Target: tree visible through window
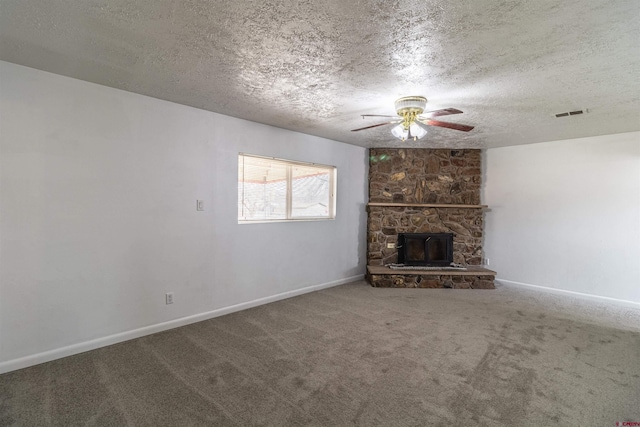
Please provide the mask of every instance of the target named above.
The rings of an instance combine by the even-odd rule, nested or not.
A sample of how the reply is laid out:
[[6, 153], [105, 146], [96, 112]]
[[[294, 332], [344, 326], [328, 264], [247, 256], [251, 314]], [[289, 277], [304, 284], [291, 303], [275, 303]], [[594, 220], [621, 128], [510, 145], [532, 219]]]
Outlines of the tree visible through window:
[[335, 189], [336, 167], [240, 154], [238, 158], [238, 222], [281, 220], [319, 219], [331, 219], [335, 217]]

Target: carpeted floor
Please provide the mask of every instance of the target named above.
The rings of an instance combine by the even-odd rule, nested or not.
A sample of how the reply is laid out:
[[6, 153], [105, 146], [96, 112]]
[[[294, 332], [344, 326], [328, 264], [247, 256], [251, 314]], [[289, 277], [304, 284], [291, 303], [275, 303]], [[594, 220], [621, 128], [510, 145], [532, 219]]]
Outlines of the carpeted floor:
[[504, 286], [494, 290], [387, 289], [371, 288], [364, 282], [356, 282], [240, 312], [14, 372], [0, 376], [0, 425], [28, 426], [49, 425], [151, 426], [300, 425], [327, 426], [355, 425], [370, 426], [612, 426], [621, 421], [640, 421], [640, 313]]

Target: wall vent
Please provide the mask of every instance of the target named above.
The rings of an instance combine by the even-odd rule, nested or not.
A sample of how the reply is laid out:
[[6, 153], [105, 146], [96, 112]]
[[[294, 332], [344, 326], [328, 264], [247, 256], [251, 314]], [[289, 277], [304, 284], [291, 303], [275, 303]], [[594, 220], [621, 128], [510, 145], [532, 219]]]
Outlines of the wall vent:
[[567, 112], [566, 112], [555, 114], [555, 117], [558, 118], [571, 116], [583, 114], [587, 113], [589, 111], [586, 109], [581, 109], [583, 110], [578, 110]]

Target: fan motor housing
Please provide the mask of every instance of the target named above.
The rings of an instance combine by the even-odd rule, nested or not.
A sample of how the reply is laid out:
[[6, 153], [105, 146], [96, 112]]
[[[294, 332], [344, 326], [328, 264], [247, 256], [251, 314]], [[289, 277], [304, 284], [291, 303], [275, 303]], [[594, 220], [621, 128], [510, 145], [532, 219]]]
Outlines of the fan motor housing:
[[424, 110], [426, 106], [427, 100], [425, 97], [419, 96], [409, 96], [403, 97], [395, 101], [395, 108], [398, 115], [403, 117], [410, 114], [415, 116], [421, 114]]

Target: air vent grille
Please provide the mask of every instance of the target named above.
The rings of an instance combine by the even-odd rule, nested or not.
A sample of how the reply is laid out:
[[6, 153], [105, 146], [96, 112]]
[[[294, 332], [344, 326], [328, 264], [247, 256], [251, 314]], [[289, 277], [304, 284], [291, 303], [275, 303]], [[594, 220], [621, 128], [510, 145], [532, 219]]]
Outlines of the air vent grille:
[[586, 109], [581, 109], [583, 110], [578, 110], [567, 112], [566, 112], [555, 114], [555, 117], [558, 118], [571, 116], [583, 114], [587, 113], [589, 111]]

